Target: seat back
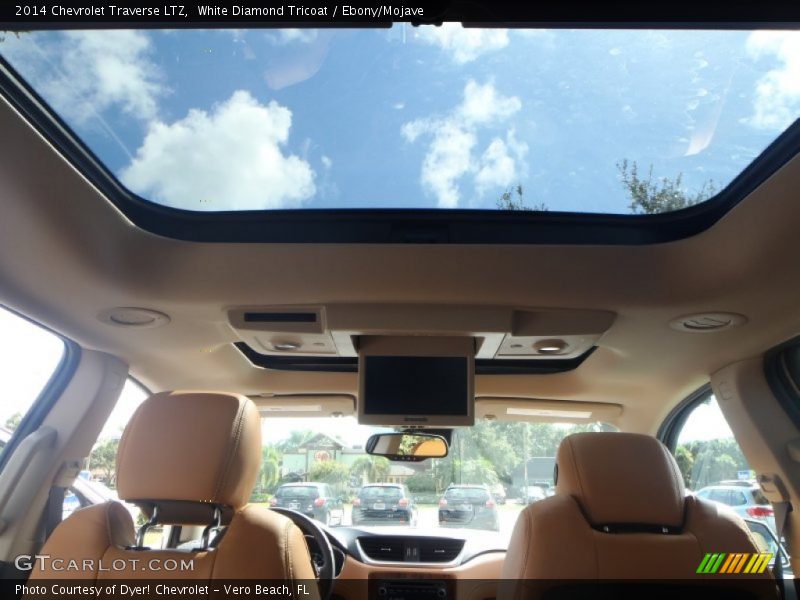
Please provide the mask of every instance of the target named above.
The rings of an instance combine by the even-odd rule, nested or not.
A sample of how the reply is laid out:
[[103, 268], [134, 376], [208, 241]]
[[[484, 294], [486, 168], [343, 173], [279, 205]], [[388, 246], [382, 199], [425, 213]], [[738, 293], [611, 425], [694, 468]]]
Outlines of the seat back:
[[[554, 496], [535, 503], [521, 512], [513, 532], [503, 570], [505, 596], [517, 597], [571, 590], [601, 582], [653, 583], [661, 587], [667, 579], [676, 585], [693, 587], [702, 584], [705, 593], [720, 585], [730, 593], [733, 588], [751, 597], [775, 597], [775, 587], [768, 570], [762, 574], [704, 574], [697, 571], [706, 553], [733, 555], [757, 555], [756, 546], [744, 522], [736, 515], [710, 502], [686, 495], [681, 474], [673, 457], [659, 441], [648, 435], [603, 432], [576, 434], [563, 439], [556, 457], [556, 492]], [[511, 579], [519, 582], [509, 586]]]
[[[235, 580], [252, 579], [310, 583], [315, 577], [304, 535], [290, 519], [262, 507], [247, 505], [261, 462], [261, 426], [259, 413], [250, 399], [234, 394], [212, 393], [160, 393], [149, 398], [136, 410], [121, 439], [117, 459], [117, 481], [119, 498], [137, 504], [148, 517], [154, 517], [158, 524], [209, 526], [221, 518], [226, 526], [218, 544], [195, 551], [148, 549], [139, 544], [130, 513], [117, 501], [78, 510], [57, 526], [40, 553], [50, 559], [37, 562], [29, 580], [56, 579], [187, 579], [198, 580], [225, 579]], [[318, 592], [312, 585], [312, 599]]]

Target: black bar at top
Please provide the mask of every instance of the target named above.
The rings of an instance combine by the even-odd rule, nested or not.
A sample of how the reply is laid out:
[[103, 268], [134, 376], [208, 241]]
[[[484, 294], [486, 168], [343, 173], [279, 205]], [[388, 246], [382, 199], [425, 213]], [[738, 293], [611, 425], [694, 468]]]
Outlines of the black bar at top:
[[749, 28], [758, 27], [795, 28], [800, 26], [800, 3], [783, 0], [735, 0], [727, 2], [690, 0], [533, 0], [526, 2], [492, 0], [416, 0], [383, 3], [354, 0], [348, 2], [249, 0], [233, 2], [195, 2], [183, 0], [169, 0], [164, 3], [129, 0], [93, 2], [64, 0], [57, 2], [0, 2], [0, 30], [51, 28], [110, 27], [219, 27], [310, 26], [319, 27], [388, 26], [395, 22], [425, 23], [462, 22], [469, 26], [523, 25], [533, 27], [612, 27]]

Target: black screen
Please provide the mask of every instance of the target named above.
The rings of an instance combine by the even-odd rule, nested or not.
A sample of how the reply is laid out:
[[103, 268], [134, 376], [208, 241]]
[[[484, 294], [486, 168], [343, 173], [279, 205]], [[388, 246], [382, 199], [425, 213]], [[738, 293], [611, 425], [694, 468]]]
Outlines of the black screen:
[[371, 356], [364, 356], [364, 415], [408, 415], [463, 416], [468, 414], [468, 358], [462, 357]]

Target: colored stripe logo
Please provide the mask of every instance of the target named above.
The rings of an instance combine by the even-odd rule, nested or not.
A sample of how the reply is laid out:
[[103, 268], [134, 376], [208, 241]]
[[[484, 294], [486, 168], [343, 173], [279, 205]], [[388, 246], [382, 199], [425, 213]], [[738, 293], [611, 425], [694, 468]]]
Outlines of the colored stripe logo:
[[697, 569], [696, 573], [701, 574], [759, 574], [764, 573], [770, 562], [774, 553], [706, 553]]

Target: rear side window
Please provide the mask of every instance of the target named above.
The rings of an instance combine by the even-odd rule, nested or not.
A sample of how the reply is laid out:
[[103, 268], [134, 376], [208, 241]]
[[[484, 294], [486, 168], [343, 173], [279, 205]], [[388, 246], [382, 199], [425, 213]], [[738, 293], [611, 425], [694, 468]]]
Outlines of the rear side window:
[[745, 495], [741, 492], [731, 491], [731, 499], [730, 506], [741, 506], [747, 504], [747, 499]]
[[462, 500], [472, 502], [484, 502], [489, 500], [489, 495], [487, 491], [479, 488], [451, 488], [445, 493], [445, 498], [449, 500]]
[[[755, 474], [751, 469], [721, 411], [713, 394], [710, 393], [693, 407], [685, 419], [678, 434], [675, 456], [688, 489], [694, 491], [710, 486], [721, 485], [729, 488], [731, 484], [746, 486], [746, 482], [755, 482]], [[745, 498], [740, 490], [713, 490], [709, 499], [735, 506], [746, 503]]]
[[0, 399], [0, 453], [2, 453], [17, 428], [57, 369], [64, 355], [65, 345], [62, 339], [53, 333], [1, 307], [0, 308], [0, 376], [3, 393]]
[[316, 498], [318, 495], [318, 491], [316, 487], [310, 486], [292, 486], [290, 487], [282, 487], [277, 490], [276, 495], [279, 498], [285, 498], [289, 497], [300, 498]]
[[726, 490], [720, 489], [712, 490], [709, 496], [710, 500], [722, 503], [728, 505], [731, 503], [730, 493]]
[[398, 499], [402, 497], [402, 492], [400, 488], [388, 487], [380, 487], [376, 486], [374, 487], [366, 487], [362, 489], [361, 496], [362, 498], [370, 500], [375, 499]]

